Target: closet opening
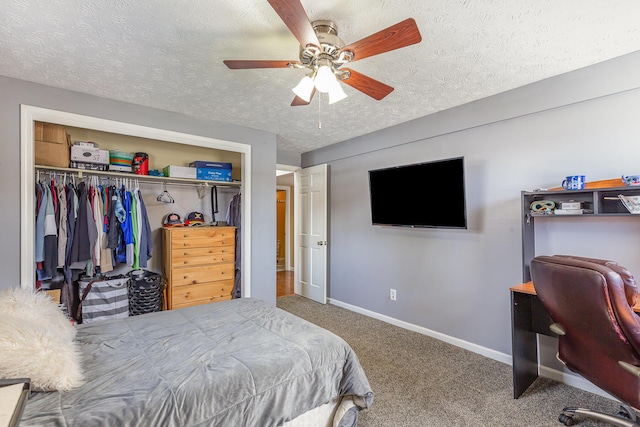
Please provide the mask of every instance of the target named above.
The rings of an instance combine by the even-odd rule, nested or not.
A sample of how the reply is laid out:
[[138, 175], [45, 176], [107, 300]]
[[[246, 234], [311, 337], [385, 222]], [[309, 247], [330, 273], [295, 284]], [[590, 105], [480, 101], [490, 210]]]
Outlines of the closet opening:
[[[205, 155], [212, 150], [217, 150], [239, 160], [241, 172], [239, 185], [216, 188], [220, 208], [225, 204], [225, 197], [229, 198], [241, 191], [244, 199], [241, 208], [241, 288], [243, 297], [251, 296], [250, 256], [251, 252], [251, 231], [247, 225], [251, 223], [250, 212], [251, 188], [251, 146], [246, 144], [103, 119], [24, 105], [21, 110], [21, 214], [24, 219], [21, 223], [21, 250], [20, 283], [22, 288], [33, 289], [36, 280], [35, 263], [35, 218], [33, 214], [35, 207], [36, 166], [34, 162], [34, 127], [36, 121], [62, 125], [79, 134], [75, 135], [75, 139], [91, 138], [92, 132], [105, 132], [122, 138], [122, 145], [131, 140], [133, 145], [126, 149], [130, 151], [143, 151], [134, 145], [142, 141], [147, 148], [149, 144], [159, 153], [164, 150], [165, 159], [159, 162], [171, 162], [171, 152], [191, 152], [193, 156]], [[188, 211], [206, 211], [212, 216], [213, 194], [209, 192], [210, 187], [196, 183], [183, 185], [175, 182], [160, 183], [148, 181], [140, 186], [145, 187], [149, 197], [145, 198], [145, 202], [156, 203], [156, 196], [166, 190], [179, 201], [189, 199], [191, 203], [180, 208], [158, 201], [158, 206], [153, 205], [156, 225], [160, 225], [158, 218], [166, 214], [166, 210], [179, 209], [182, 215], [186, 215]], [[153, 270], [158, 270], [161, 257], [159, 253], [153, 256]], [[159, 231], [155, 226], [158, 236], [154, 236], [154, 245], [159, 236]], [[225, 220], [221, 215], [214, 219], [218, 221]], [[135, 179], [137, 175], [131, 174], [131, 178]]]

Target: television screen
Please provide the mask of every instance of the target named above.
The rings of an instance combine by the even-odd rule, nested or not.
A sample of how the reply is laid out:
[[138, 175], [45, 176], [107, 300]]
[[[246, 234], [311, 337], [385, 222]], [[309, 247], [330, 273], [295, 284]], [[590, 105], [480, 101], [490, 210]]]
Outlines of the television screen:
[[376, 225], [441, 228], [467, 228], [465, 194], [464, 157], [386, 168], [369, 171], [369, 180], [372, 223]]

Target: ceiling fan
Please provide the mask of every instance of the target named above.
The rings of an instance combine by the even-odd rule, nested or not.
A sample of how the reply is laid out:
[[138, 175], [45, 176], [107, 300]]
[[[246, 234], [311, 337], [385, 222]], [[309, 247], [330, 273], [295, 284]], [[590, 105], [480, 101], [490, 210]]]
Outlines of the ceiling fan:
[[327, 20], [310, 21], [302, 5], [300, 0], [267, 0], [300, 43], [299, 61], [275, 60], [223, 60], [224, 64], [231, 69], [286, 68], [294, 68], [307, 69], [309, 72], [292, 91], [296, 94], [291, 106], [308, 105], [316, 91], [328, 93], [330, 105], [348, 96], [342, 90], [339, 80], [377, 100], [381, 100], [395, 89], [370, 77], [343, 66], [348, 63], [417, 43], [422, 39], [414, 19], [410, 18], [346, 46], [338, 36], [337, 27], [334, 22]]

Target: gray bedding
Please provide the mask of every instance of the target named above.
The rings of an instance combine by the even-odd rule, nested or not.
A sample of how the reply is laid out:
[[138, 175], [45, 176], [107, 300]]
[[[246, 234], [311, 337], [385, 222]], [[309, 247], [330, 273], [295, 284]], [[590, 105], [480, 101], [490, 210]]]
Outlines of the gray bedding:
[[340, 395], [361, 396], [365, 407], [372, 403], [373, 395], [366, 377], [353, 350], [340, 338], [330, 332], [259, 300], [242, 298], [234, 300], [78, 326], [76, 341], [80, 344], [86, 381], [84, 385], [70, 392], [32, 392], [25, 409], [21, 426], [225, 426], [277, 426]]

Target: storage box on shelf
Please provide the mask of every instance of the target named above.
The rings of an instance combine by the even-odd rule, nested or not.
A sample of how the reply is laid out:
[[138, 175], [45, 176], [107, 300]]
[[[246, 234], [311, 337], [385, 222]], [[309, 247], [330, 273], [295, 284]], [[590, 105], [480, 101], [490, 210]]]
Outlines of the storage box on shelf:
[[75, 144], [71, 146], [71, 152], [70, 159], [71, 161], [80, 162], [100, 164], [108, 165], [110, 157], [109, 155], [109, 151], [105, 150], [101, 150], [96, 147], [92, 147], [81, 145]]
[[76, 143], [71, 146], [70, 165], [73, 168], [98, 171], [105, 171], [109, 170], [109, 164], [110, 158], [109, 151], [105, 150], [101, 150], [96, 146], [88, 145], [88, 143]]
[[235, 227], [217, 227], [202, 226], [194, 227], [163, 228], [162, 232], [163, 273], [167, 286], [167, 308], [172, 309], [231, 299], [234, 284], [235, 268]]
[[64, 127], [59, 125], [40, 122], [35, 122], [34, 148], [35, 164], [59, 167], [68, 167], [70, 160], [70, 137], [66, 132]]
[[199, 161], [194, 161], [189, 164], [190, 167], [196, 168], [196, 175], [197, 179], [230, 182], [232, 181], [232, 164], [227, 162]]
[[196, 168], [179, 166], [173, 165], [167, 165], [163, 170], [165, 176], [170, 177], [183, 178], [196, 179], [197, 175], [196, 174]]
[[229, 169], [223, 169], [201, 168], [196, 168], [196, 179], [206, 180], [228, 182], [232, 182], [232, 171]]

